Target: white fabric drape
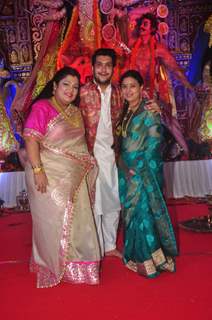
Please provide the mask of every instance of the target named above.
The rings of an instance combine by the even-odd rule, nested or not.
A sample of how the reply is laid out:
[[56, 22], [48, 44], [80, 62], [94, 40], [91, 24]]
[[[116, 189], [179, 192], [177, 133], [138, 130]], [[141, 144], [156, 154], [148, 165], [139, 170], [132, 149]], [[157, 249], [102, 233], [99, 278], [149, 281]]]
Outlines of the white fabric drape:
[[164, 163], [165, 192], [166, 196], [169, 198], [180, 198], [186, 196], [199, 197], [203, 197], [207, 194], [212, 194], [212, 160], [194, 160], [190, 161], [182, 161], [170, 162]]
[[[165, 193], [167, 197], [180, 198], [185, 196], [202, 197], [208, 194], [212, 194], [212, 160], [201, 160], [197, 161], [193, 160], [194, 161], [184, 161], [168, 162], [164, 164]], [[12, 207], [16, 206], [16, 197], [21, 191], [26, 190], [25, 177], [25, 172], [8, 172], [4, 173], [0, 173], [0, 198], [5, 201], [4, 207]]]
[[7, 207], [14, 207], [17, 205], [16, 202], [16, 197], [21, 191], [26, 190], [25, 177], [25, 172], [10, 172], [0, 173], [0, 198], [5, 201], [4, 206]]

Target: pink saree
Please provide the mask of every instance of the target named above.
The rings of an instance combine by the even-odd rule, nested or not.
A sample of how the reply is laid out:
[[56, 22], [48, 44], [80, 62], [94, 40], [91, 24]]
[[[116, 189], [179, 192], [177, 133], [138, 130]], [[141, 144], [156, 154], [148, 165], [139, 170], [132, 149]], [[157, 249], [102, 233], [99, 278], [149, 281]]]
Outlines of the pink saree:
[[83, 121], [79, 109], [75, 107], [68, 107], [65, 112], [71, 118], [71, 124], [60, 114], [55, 110], [48, 100], [40, 100], [34, 104], [31, 112], [26, 122], [24, 132], [25, 137], [29, 135], [33, 136], [39, 140], [41, 148], [41, 158], [48, 180], [47, 193], [42, 194], [36, 190], [31, 167], [29, 163], [26, 166], [26, 178], [33, 223], [33, 241], [31, 270], [37, 272], [37, 287], [50, 287], [56, 285], [61, 281], [76, 283], [99, 284], [99, 266], [100, 254], [91, 203], [94, 196], [94, 189], [97, 170], [95, 164], [94, 159], [88, 153], [84, 135], [84, 130]]

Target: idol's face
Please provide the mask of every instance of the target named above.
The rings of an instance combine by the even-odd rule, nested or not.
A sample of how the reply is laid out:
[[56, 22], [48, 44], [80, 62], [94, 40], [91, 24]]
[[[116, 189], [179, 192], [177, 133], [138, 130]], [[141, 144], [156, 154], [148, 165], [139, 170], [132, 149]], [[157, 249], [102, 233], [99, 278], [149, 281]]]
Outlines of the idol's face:
[[129, 103], [129, 107], [134, 107], [138, 106], [139, 103], [141, 98], [142, 88], [142, 87], [136, 79], [132, 77], [127, 77], [125, 78], [124, 78], [121, 84], [121, 90], [123, 98]]
[[63, 106], [66, 106], [75, 101], [79, 91], [79, 81], [77, 77], [75, 76], [68, 75], [61, 80], [60, 80], [58, 84], [54, 83], [54, 95], [57, 102]]
[[142, 21], [141, 25], [140, 26], [140, 35], [150, 35], [153, 30], [152, 31], [151, 21], [148, 19], [144, 18]]
[[101, 86], [102, 85], [104, 85], [105, 86], [110, 84], [113, 73], [113, 65], [112, 58], [109, 56], [103, 56], [100, 55], [96, 57], [96, 60], [93, 66], [93, 72], [94, 78], [97, 84]]

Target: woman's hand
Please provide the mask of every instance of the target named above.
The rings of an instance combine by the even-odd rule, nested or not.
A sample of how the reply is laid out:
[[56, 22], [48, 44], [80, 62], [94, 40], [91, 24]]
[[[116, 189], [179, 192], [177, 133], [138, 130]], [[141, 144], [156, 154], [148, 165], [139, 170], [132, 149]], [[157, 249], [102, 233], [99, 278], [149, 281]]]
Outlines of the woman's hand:
[[158, 104], [155, 100], [148, 100], [145, 106], [145, 109], [153, 113], [161, 114], [161, 110], [159, 105]]
[[41, 172], [34, 174], [34, 180], [36, 187], [37, 191], [40, 191], [42, 193], [46, 193], [47, 189], [48, 181], [47, 177], [44, 171], [41, 171]]

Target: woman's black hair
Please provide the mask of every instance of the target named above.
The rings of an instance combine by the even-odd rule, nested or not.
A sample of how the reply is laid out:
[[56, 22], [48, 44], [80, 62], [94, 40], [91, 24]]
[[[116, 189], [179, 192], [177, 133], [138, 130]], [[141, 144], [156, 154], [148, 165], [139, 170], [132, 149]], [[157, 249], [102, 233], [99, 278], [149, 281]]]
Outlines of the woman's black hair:
[[[129, 77], [133, 78], [138, 82], [141, 87], [144, 83], [143, 79], [141, 75], [138, 71], [133, 69], [129, 69], [121, 75], [119, 82], [120, 86], [121, 86], [124, 79]], [[128, 110], [129, 104], [125, 99], [123, 106], [123, 110], [122, 114], [121, 121], [122, 122]]]
[[[53, 95], [53, 87], [54, 83], [58, 84], [59, 82], [67, 76], [69, 75], [77, 78], [80, 85], [80, 75], [78, 71], [75, 69], [67, 66], [65, 67], [64, 67], [58, 71], [56, 73], [53, 78], [49, 81], [37, 97], [32, 101], [31, 105], [35, 103], [37, 101], [43, 99], [48, 99], [52, 97]], [[77, 97], [73, 103], [77, 106], [79, 105], [80, 96], [80, 92], [78, 91]]]
[[137, 70], [131, 69], [129, 70], [128, 70], [121, 75], [119, 83], [121, 84], [119, 85], [121, 85], [124, 79], [130, 77], [135, 79], [139, 84], [141, 87], [144, 83], [144, 81], [141, 75]]

